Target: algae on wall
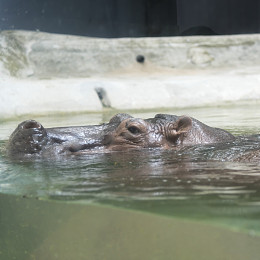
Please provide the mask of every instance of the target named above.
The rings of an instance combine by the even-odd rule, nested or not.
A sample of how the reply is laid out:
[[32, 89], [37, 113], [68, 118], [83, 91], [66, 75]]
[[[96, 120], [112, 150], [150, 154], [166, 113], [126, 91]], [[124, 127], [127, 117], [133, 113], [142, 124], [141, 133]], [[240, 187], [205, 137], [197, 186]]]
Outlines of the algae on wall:
[[10, 76], [17, 77], [22, 76], [24, 70], [28, 68], [28, 63], [29, 65], [26, 55], [26, 50], [21, 38], [17, 37], [13, 32], [9, 31], [5, 31], [0, 34], [0, 68], [1, 74], [6, 74]]

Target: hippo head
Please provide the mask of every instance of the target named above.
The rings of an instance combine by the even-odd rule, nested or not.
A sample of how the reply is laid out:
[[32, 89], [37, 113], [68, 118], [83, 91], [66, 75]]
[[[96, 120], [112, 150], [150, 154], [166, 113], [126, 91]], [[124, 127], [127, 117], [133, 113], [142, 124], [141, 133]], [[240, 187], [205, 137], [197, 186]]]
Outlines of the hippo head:
[[182, 143], [186, 133], [191, 129], [192, 125], [192, 121], [190, 117], [183, 116], [176, 120], [165, 120], [161, 118], [157, 118], [149, 119], [144, 120], [139, 118], [128, 118], [122, 121], [113, 131], [109, 133], [104, 136], [104, 145], [107, 149], [112, 150], [122, 150], [134, 148], [143, 148], [160, 147], [168, 149]]
[[131, 149], [160, 147], [164, 149], [169, 149], [183, 145], [214, 143], [234, 140], [234, 136], [224, 130], [210, 127], [193, 118], [186, 116], [179, 116], [163, 114], [159, 114], [152, 118], [146, 119], [134, 118], [127, 114], [116, 114], [108, 123], [99, 125], [49, 128], [44, 128], [39, 122], [32, 120], [28, 120], [21, 123], [11, 135], [7, 144], [7, 154], [16, 158], [23, 158], [39, 156], [42, 157], [51, 157], [62, 154], [70, 155], [71, 154], [79, 154], [91, 152], [116, 151]]

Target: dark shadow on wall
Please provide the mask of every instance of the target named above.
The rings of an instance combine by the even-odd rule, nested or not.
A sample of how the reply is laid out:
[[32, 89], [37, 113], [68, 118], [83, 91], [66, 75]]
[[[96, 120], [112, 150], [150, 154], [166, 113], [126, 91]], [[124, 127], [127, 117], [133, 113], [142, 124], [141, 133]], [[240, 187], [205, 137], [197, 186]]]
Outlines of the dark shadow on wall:
[[11, 30], [15, 29], [34, 30], [56, 33], [79, 35], [84, 35], [98, 37], [130, 37], [155, 36], [178, 35], [177, 24], [177, 13], [176, 1], [168, 0], [73, 0], [45, 0], [41, 1], [35, 0], [0, 0], [0, 30]]
[[206, 27], [217, 34], [222, 34], [224, 35], [231, 34], [260, 33], [260, 1], [256, 0], [247, 0], [249, 1], [240, 0], [177, 0], [177, 8], [178, 18], [177, 22], [180, 30], [180, 34], [187, 32], [192, 28], [201, 27]]
[[0, 30], [36, 30], [54, 33], [101, 37], [141, 37], [193, 35], [232, 34], [243, 33], [256, 33], [260, 32], [260, 2], [257, 0], [195, 0], [102, 0], [54, 0], [0, 0]]

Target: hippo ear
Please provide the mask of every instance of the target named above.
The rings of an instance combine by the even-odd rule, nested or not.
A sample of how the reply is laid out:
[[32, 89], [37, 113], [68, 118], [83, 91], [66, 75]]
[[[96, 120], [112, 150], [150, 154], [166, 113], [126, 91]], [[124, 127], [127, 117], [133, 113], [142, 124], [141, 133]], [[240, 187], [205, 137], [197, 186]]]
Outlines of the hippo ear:
[[178, 139], [183, 137], [183, 134], [187, 133], [191, 128], [192, 126], [192, 122], [191, 118], [186, 116], [182, 116], [175, 122], [169, 125], [166, 131], [166, 138], [170, 141], [175, 143]]
[[177, 134], [185, 133], [188, 132], [192, 125], [192, 121], [190, 117], [184, 116], [181, 117], [181, 118], [174, 123], [174, 127], [176, 130]]

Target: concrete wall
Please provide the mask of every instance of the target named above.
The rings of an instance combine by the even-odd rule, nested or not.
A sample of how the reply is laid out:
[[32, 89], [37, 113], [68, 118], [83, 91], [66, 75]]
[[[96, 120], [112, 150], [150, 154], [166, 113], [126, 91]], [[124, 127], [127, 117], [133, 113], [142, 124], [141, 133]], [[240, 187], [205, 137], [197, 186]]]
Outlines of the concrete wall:
[[[162, 69], [198, 69], [205, 68], [209, 69], [216, 68], [252, 66], [260, 65], [260, 35], [215, 36], [201, 37], [175, 37], [139, 38], [104, 39], [51, 34], [46, 33], [23, 31], [5, 31], [0, 33], [0, 46], [1, 50], [0, 67], [7, 75], [24, 78], [32, 77], [41, 78], [57, 78], [86, 77], [119, 71], [125, 69], [138, 65], [140, 71], [146, 66], [152, 65]], [[137, 63], [136, 56], [142, 54], [145, 58], [145, 62], [141, 65]]]
[[[23, 31], [5, 31], [0, 33], [0, 87], [1, 91], [0, 102], [0, 119], [23, 115], [95, 111], [101, 111], [105, 107], [122, 111], [132, 109], [154, 109], [211, 105], [241, 100], [260, 99], [260, 59], [260, 35], [215, 36], [199, 37], [170, 37], [148, 38], [103, 39]], [[137, 62], [136, 55], [143, 55], [144, 62]]]

